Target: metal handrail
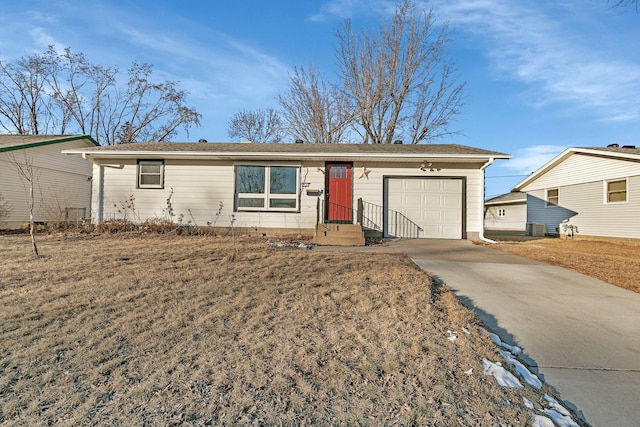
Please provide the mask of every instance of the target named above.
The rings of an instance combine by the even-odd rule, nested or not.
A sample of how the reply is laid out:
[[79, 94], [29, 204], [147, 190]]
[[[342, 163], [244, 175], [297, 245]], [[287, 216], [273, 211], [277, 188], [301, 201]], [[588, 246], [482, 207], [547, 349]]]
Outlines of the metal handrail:
[[360, 223], [364, 229], [374, 230], [382, 232], [383, 230], [382, 224], [383, 220], [383, 207], [379, 205], [364, 201], [360, 197], [358, 200], [358, 223]]
[[[385, 212], [383, 206], [364, 201], [360, 197], [357, 201], [357, 206], [355, 220], [359, 224], [366, 230], [372, 230], [383, 232], [383, 225], [386, 221], [388, 235], [393, 237], [406, 238], [418, 238], [424, 229], [400, 212], [391, 209], [387, 209], [385, 219]], [[341, 205], [318, 198], [317, 207], [317, 224], [323, 224], [327, 222], [338, 223], [352, 223], [354, 219], [354, 209], [348, 206]], [[348, 220], [326, 220], [325, 203], [329, 203], [329, 209], [333, 209], [333, 213], [338, 217], [348, 217]]]
[[400, 212], [392, 210], [387, 210], [387, 233], [389, 236], [403, 238], [420, 238], [420, 232], [425, 231], [421, 227]]
[[[353, 214], [354, 210], [352, 207], [343, 205], [336, 203], [327, 201], [326, 209], [327, 207], [326, 216], [324, 216], [324, 220], [333, 223], [353, 223], [354, 216]], [[333, 217], [334, 219], [327, 219], [327, 217]], [[335, 219], [336, 218], [346, 218], [344, 219]]]

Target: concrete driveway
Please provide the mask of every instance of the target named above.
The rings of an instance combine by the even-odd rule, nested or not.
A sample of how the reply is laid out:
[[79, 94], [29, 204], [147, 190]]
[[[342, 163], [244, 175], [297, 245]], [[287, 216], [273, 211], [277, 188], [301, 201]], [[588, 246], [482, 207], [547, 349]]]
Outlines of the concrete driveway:
[[[566, 404], [593, 426], [636, 426], [640, 424], [640, 295], [571, 271], [473, 244], [467, 241], [415, 239], [391, 241], [388, 246], [366, 247], [359, 250], [375, 252], [406, 253], [423, 269], [453, 290], [462, 302], [473, 309], [485, 323], [507, 343], [520, 346], [525, 354], [523, 358], [542, 379], [558, 391]], [[354, 250], [322, 247], [316, 250]]]

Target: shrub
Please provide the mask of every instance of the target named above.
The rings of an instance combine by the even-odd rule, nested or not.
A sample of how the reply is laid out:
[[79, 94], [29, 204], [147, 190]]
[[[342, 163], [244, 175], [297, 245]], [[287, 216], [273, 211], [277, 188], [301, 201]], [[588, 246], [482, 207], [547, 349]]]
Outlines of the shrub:
[[120, 232], [129, 232], [134, 231], [138, 229], [137, 225], [131, 221], [127, 219], [108, 219], [97, 225], [94, 232], [101, 233], [109, 233], [114, 234]]
[[178, 225], [168, 219], [158, 218], [154, 218], [145, 220], [139, 227], [140, 231], [150, 233], [154, 233], [163, 234], [174, 231], [178, 228]]

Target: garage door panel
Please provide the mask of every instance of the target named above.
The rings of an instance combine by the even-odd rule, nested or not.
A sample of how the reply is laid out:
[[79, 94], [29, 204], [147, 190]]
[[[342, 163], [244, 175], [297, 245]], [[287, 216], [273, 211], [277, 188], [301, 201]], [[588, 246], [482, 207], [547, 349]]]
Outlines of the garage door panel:
[[461, 197], [460, 193], [455, 195], [442, 195], [440, 199], [440, 206], [446, 209], [457, 209], [461, 208], [460, 203]]
[[388, 178], [386, 199], [388, 212], [385, 232], [389, 235], [398, 235], [403, 228], [407, 228], [406, 223], [403, 223], [402, 216], [394, 215], [393, 211], [399, 212], [422, 229], [419, 237], [457, 239], [462, 238], [462, 211], [463, 205], [462, 180], [458, 178], [452, 179], [444, 178], [440, 179], [426, 178]]
[[456, 193], [460, 193], [461, 189], [460, 180], [456, 180], [450, 179], [452, 180], [442, 180], [440, 181], [442, 190], [444, 192]]

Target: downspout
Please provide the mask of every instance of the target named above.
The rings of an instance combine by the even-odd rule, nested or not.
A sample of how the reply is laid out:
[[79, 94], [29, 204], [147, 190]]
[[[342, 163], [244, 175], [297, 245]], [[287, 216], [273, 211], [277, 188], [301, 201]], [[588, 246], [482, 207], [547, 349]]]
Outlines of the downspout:
[[492, 156], [480, 169], [482, 172], [482, 180], [483, 184], [481, 192], [481, 196], [482, 203], [480, 208], [481, 212], [481, 226], [479, 234], [479, 240], [488, 243], [496, 243], [496, 241], [489, 239], [484, 236], [484, 216], [485, 216], [484, 212], [485, 190], [485, 169], [491, 165], [492, 165], [495, 159]]

